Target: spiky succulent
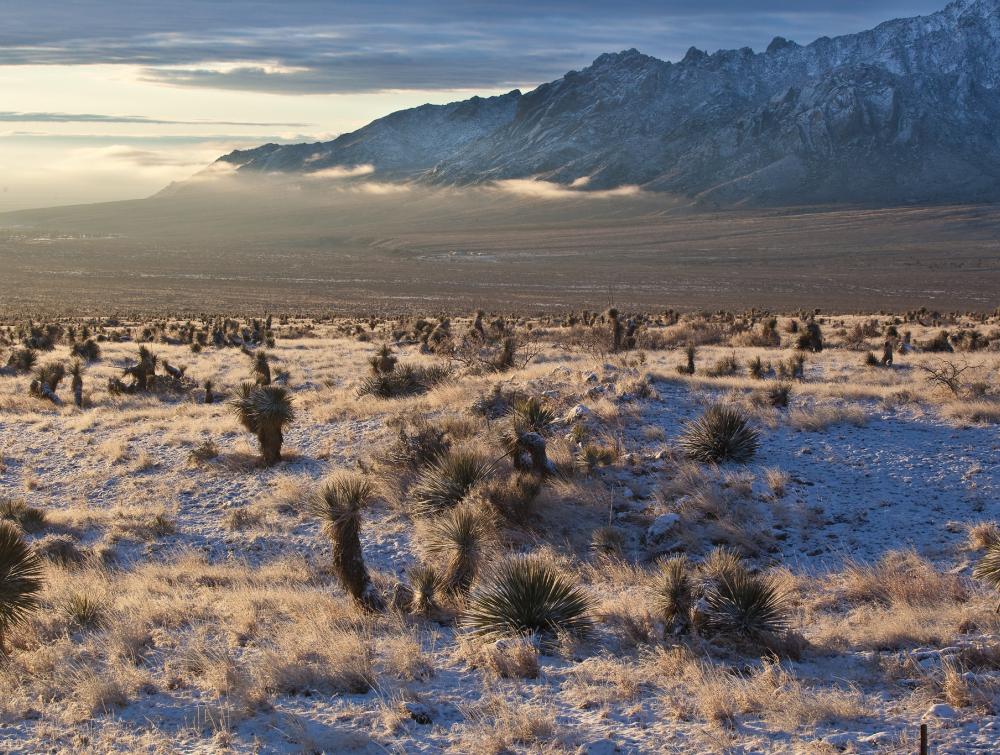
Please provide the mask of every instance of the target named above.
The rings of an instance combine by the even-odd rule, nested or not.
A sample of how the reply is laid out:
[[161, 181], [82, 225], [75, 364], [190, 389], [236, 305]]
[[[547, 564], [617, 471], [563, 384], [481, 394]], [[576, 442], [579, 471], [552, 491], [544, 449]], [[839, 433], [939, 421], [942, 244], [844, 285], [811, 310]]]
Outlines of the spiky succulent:
[[741, 570], [721, 576], [706, 592], [706, 627], [717, 632], [731, 634], [757, 640], [778, 634], [788, 629], [789, 617], [788, 597], [771, 577]]
[[495, 524], [491, 516], [484, 510], [470, 505], [460, 505], [444, 512], [430, 521], [423, 532], [423, 545], [427, 552], [442, 559], [444, 566], [441, 582], [444, 588], [452, 592], [466, 593], [475, 578], [484, 555], [495, 541]]
[[309, 501], [309, 510], [320, 519], [323, 531], [331, 541], [333, 553], [333, 569], [348, 594], [358, 603], [373, 607], [374, 593], [364, 560], [360, 540], [360, 532], [362, 513], [374, 495], [374, 486], [369, 479], [358, 473], [341, 472], [331, 476]]
[[536, 397], [529, 397], [515, 402], [511, 412], [512, 425], [518, 434], [532, 432], [544, 434], [555, 421], [556, 417], [555, 412]]
[[424, 565], [417, 565], [408, 570], [409, 581], [412, 594], [410, 609], [413, 613], [424, 614], [432, 612], [437, 606], [436, 597], [441, 585], [441, 578], [435, 567]]
[[[984, 554], [976, 564], [973, 570], [973, 577], [989, 584], [995, 589], [1000, 590], [1000, 542], [993, 542], [988, 545]], [[998, 604], [996, 611], [1000, 614], [1000, 604]]]
[[664, 621], [666, 631], [675, 626], [686, 624], [693, 603], [694, 587], [688, 560], [684, 555], [671, 557], [661, 562], [652, 582], [651, 589], [651, 600], [653, 609]]
[[269, 465], [280, 461], [280, 452], [283, 439], [283, 431], [295, 419], [290, 392], [286, 388], [278, 386], [261, 386], [251, 383], [242, 383], [237, 389], [233, 398], [230, 402], [230, 407], [242, 425], [257, 436], [264, 462]]
[[680, 446], [688, 458], [705, 463], [718, 463], [729, 461], [744, 463], [752, 458], [759, 446], [759, 434], [749, 423], [748, 419], [742, 410], [734, 406], [714, 405], [707, 409], [701, 417], [688, 423], [680, 439]]
[[486, 479], [492, 470], [488, 461], [475, 452], [464, 450], [453, 450], [423, 469], [410, 493], [413, 513], [420, 515], [436, 513], [455, 506], [465, 498], [474, 487]]
[[24, 539], [17, 527], [6, 521], [0, 521], [0, 655], [4, 653], [3, 646], [4, 638], [10, 630], [24, 620], [39, 605], [39, 597], [43, 586], [42, 567], [40, 560]]
[[705, 558], [699, 567], [699, 573], [702, 578], [707, 581], [719, 580], [725, 577], [748, 572], [747, 564], [737, 551], [720, 545], [715, 547]]
[[535, 634], [548, 638], [564, 632], [581, 636], [589, 632], [592, 624], [588, 615], [593, 605], [592, 599], [570, 579], [544, 560], [530, 556], [516, 556], [500, 563], [486, 583], [472, 593], [462, 622], [474, 635], [490, 638]]

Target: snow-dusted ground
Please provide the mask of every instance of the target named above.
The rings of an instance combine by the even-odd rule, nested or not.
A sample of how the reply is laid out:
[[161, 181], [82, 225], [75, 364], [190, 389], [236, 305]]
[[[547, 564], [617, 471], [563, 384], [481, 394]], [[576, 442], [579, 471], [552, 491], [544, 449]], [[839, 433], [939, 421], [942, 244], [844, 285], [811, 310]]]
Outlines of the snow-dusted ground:
[[[566, 419], [552, 438], [552, 456], [564, 464], [575, 448], [565, 436], [577, 420], [596, 438], [618, 439], [620, 459], [543, 493], [537, 521], [509, 535], [523, 549], [547, 548], [562, 558], [600, 602], [596, 635], [582, 644], [540, 657], [537, 678], [500, 678], [467, 646], [459, 629], [419, 618], [359, 619], [327, 572], [329, 548], [301, 501], [330, 471], [367, 464], [392, 437], [386, 421], [402, 412], [468, 419], [471, 402], [498, 379], [466, 376], [425, 396], [392, 401], [355, 400], [354, 386], [375, 346], [323, 335], [319, 338], [277, 342], [276, 363], [288, 369], [299, 416], [286, 435], [287, 460], [271, 470], [252, 467], [253, 447], [224, 405], [173, 399], [111, 399], [102, 386], [135, 344], [106, 344], [104, 359], [87, 371], [91, 408], [54, 407], [25, 396], [26, 377], [0, 377], [0, 495], [23, 498], [48, 513], [48, 524], [30, 539], [68, 533], [82, 550], [108, 553], [109, 569], [73, 570], [52, 566], [45, 610], [14, 649], [5, 700], [0, 702], [0, 752], [49, 750], [461, 752], [497, 750], [611, 752], [815, 751], [912, 752], [920, 721], [929, 722], [936, 752], [993, 752], [1000, 735], [994, 707], [1000, 676], [967, 648], [1000, 650], [991, 594], [969, 580], [968, 525], [1000, 518], [1000, 436], [996, 425], [964, 425], [944, 418], [941, 398], [925, 394], [906, 402], [885, 400], [888, 391], [917, 389], [912, 369], [874, 378], [855, 351], [831, 350], [811, 358], [807, 382], [794, 388], [789, 409], [750, 408], [761, 431], [761, 449], [749, 465], [700, 470], [699, 489], [714, 491], [739, 521], [739, 536], [758, 567], [785, 567], [796, 582], [794, 627], [812, 643], [799, 660], [781, 660], [786, 676], [776, 681], [759, 671], [758, 659], [698, 641], [681, 664], [646, 610], [641, 577], [605, 566], [586, 550], [591, 531], [612, 519], [626, 536], [626, 557], [646, 569], [655, 555], [681, 549], [697, 560], [718, 540], [697, 541], [694, 533], [718, 533], [715, 522], [692, 520], [693, 489], [678, 489], [684, 466], [674, 444], [684, 424], [710, 402], [743, 400], [737, 383], [677, 376], [680, 352], [651, 352], [642, 366], [548, 348], [527, 370], [504, 376], [505, 383], [547, 397]], [[302, 636], [329, 640], [330, 625], [359, 632], [373, 659], [373, 686], [368, 693], [268, 692], [262, 700], [247, 692], [262, 673], [267, 650], [295, 645], [279, 631], [290, 624]], [[844, 596], [844, 567], [910, 548], [964, 583], [965, 598], [926, 605], [867, 605]], [[413, 525], [401, 511], [382, 501], [369, 512], [363, 531], [364, 556], [373, 570], [402, 580], [421, 556]], [[235, 350], [190, 352], [164, 344], [155, 349], [199, 380], [213, 376], [220, 389], [244, 378], [248, 360]], [[106, 626], [84, 631], [65, 622], [60, 601], [72, 590], [92, 591], [108, 610]], [[132, 628], [149, 633], [133, 663], [111, 654]], [[647, 530], [658, 516], [678, 511], [681, 526], [654, 540]], [[653, 396], [623, 400], [622, 385], [646, 374]], [[711, 698], [733, 700], [734, 720], [727, 725], [709, 715]], [[206, 438], [218, 445], [219, 457], [193, 464], [189, 452]], [[878, 633], [894, 621], [913, 626], [912, 634], [886, 642]], [[966, 701], [943, 681], [952, 664], [968, 689]], [[783, 472], [786, 490], [777, 494], [766, 480], [771, 471]], [[996, 355], [979, 357], [988, 380], [996, 380]], [[149, 535], [150, 520], [161, 512], [171, 526]], [[234, 511], [252, 514], [251, 524], [232, 526]], [[783, 350], [745, 350], [740, 361], [757, 352], [782, 359]], [[702, 349], [705, 364], [731, 348]], [[189, 660], [202, 645], [212, 650], [198, 664]], [[731, 685], [745, 682], [758, 692], [737, 694]], [[799, 429], [825, 412], [821, 429]], [[704, 669], [726, 669], [721, 683]], [[208, 671], [228, 668], [225, 683]], [[408, 346], [405, 359], [427, 359]]]

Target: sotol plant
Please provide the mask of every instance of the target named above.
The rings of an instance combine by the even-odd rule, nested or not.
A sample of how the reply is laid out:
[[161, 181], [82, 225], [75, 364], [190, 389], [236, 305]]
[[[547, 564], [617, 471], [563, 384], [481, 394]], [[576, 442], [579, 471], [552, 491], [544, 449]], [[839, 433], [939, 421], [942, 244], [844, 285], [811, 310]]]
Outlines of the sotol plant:
[[563, 632], [582, 636], [589, 632], [591, 624], [588, 614], [593, 605], [592, 599], [570, 579], [544, 560], [529, 556], [517, 556], [501, 562], [487, 583], [472, 593], [462, 622], [474, 635], [491, 638], [537, 634], [548, 639]]
[[281, 460], [281, 448], [283, 441], [283, 431], [290, 425], [294, 418], [294, 411], [290, 394], [286, 388], [277, 386], [260, 386], [250, 383], [243, 383], [239, 387], [230, 403], [230, 407], [244, 427], [257, 436], [264, 464], [272, 465]]
[[707, 463], [718, 463], [728, 461], [744, 463], [752, 458], [759, 446], [759, 434], [749, 423], [747, 417], [739, 408], [721, 405], [710, 406], [701, 417], [687, 424], [684, 432], [680, 439], [680, 447], [690, 459]]
[[0, 657], [4, 652], [4, 640], [9, 631], [25, 619], [38, 605], [43, 583], [41, 562], [14, 525], [6, 521], [0, 521]]
[[320, 519], [324, 533], [331, 541], [333, 553], [333, 569], [345, 590], [358, 604], [368, 608], [378, 608], [379, 599], [374, 590], [365, 564], [360, 541], [360, 532], [362, 513], [374, 495], [374, 488], [370, 480], [357, 473], [343, 472], [330, 478], [312, 498], [309, 503], [310, 511]]

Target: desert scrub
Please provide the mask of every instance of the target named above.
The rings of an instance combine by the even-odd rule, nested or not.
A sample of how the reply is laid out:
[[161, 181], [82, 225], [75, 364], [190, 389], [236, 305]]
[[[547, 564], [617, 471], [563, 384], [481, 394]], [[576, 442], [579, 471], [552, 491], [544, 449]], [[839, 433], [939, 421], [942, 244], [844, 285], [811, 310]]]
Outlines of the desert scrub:
[[748, 417], [736, 406], [713, 405], [707, 409], [701, 417], [688, 423], [680, 439], [680, 446], [689, 459], [706, 463], [719, 463], [729, 461], [745, 463], [753, 457], [759, 446], [759, 434], [749, 423]]

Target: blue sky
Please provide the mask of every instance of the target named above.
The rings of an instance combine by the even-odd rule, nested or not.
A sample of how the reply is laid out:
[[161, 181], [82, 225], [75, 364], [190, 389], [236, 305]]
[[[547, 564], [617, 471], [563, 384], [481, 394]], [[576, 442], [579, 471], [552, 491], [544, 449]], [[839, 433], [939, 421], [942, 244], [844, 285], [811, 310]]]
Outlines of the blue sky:
[[203, 0], [0, 0], [0, 210], [144, 196], [190, 174], [222, 152], [264, 142], [326, 139], [398, 108], [530, 87], [585, 66], [599, 54], [633, 47], [666, 60], [681, 58], [690, 45], [709, 50], [746, 46], [761, 50], [777, 34], [800, 42], [865, 29], [891, 18], [933, 12], [944, 2], [773, 0], [617, 0], [613, 2], [542, 0], [532, 3], [439, 1], [435, 2], [304, 0], [207, 2]]

